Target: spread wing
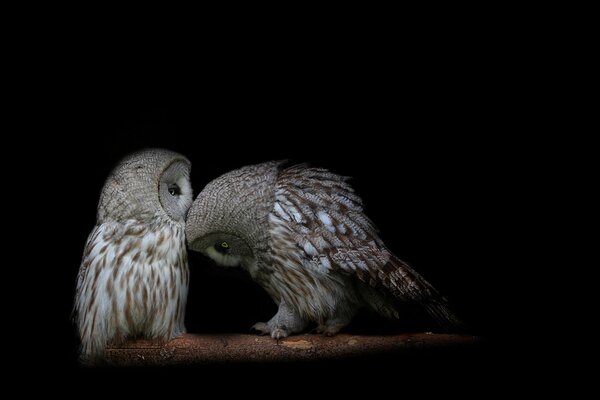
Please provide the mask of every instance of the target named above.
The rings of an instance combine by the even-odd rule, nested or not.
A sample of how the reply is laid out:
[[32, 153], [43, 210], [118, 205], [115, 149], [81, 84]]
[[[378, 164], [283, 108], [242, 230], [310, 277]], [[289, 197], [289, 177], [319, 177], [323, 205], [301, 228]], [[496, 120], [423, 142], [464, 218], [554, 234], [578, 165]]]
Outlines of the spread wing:
[[362, 202], [347, 182], [347, 178], [332, 173], [324, 169], [309, 168], [301, 165], [286, 169], [279, 174], [274, 212], [279, 217], [286, 220], [291, 228], [294, 241], [308, 255], [312, 257], [317, 268], [323, 273], [344, 273], [353, 275], [367, 285], [387, 292], [402, 301], [413, 301], [422, 304], [437, 321], [444, 325], [460, 325], [459, 321], [448, 308], [446, 301], [431, 285], [407, 264], [396, 257], [387, 249], [378, 235], [375, 226], [363, 213]]

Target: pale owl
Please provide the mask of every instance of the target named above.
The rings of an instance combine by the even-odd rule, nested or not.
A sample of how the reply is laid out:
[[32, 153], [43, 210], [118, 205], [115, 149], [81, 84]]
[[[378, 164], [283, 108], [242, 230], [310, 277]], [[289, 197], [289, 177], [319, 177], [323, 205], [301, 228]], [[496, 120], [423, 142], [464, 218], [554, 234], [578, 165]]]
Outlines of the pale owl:
[[186, 227], [187, 238], [190, 249], [204, 253], [220, 265], [228, 267], [241, 266], [265, 289], [279, 307], [275, 316], [268, 322], [255, 324], [254, 328], [277, 339], [304, 330], [310, 323], [316, 323], [318, 331], [332, 336], [349, 323], [363, 305], [389, 318], [400, 318], [395, 304], [399, 301], [417, 302], [424, 306], [430, 314], [442, 323], [455, 325], [459, 322], [449, 310], [443, 297], [420, 275], [390, 252], [379, 237], [376, 228], [363, 212], [362, 202], [345, 179], [324, 169], [310, 168], [302, 165], [285, 168], [277, 161], [240, 168], [225, 174], [209, 183], [197, 197], [189, 212]]
[[184, 321], [189, 275], [184, 228], [186, 214], [192, 202], [192, 191], [189, 178], [190, 162], [180, 154], [160, 149], [149, 149], [132, 154], [118, 163], [106, 181], [101, 192], [97, 213], [97, 223], [88, 238], [77, 279], [74, 311], [76, 324], [81, 341], [81, 356], [84, 361], [93, 362], [102, 356], [107, 345], [138, 336], [160, 340], [168, 340], [185, 332]]

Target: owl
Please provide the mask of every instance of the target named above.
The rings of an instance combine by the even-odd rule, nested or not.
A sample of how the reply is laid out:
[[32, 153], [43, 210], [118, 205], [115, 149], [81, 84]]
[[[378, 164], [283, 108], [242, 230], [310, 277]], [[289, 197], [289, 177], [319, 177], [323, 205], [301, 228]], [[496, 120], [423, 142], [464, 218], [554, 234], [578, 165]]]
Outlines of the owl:
[[455, 325], [460, 323], [447, 307], [446, 300], [419, 274], [389, 251], [379, 237], [375, 226], [363, 212], [362, 202], [345, 178], [325, 170], [301, 165], [284, 168], [282, 162], [269, 162], [242, 168], [225, 174], [209, 183], [197, 197], [188, 214], [186, 232], [189, 248], [205, 254], [222, 267], [240, 267], [246, 270], [255, 281], [262, 286], [278, 306], [278, 311], [268, 322], [255, 324], [253, 328], [276, 339], [303, 331], [311, 324], [317, 324], [316, 331], [331, 337], [350, 323], [357, 311], [364, 307], [389, 318], [399, 318], [398, 302], [418, 302], [441, 323]]
[[120, 342], [126, 338], [139, 336], [159, 340], [168, 340], [185, 332], [184, 317], [188, 288], [189, 275], [185, 237], [185, 216], [192, 202], [192, 191], [189, 178], [191, 165], [185, 157], [170, 151], [159, 149], [148, 149], [128, 156], [118, 163], [106, 181], [101, 192], [97, 213], [97, 222], [87, 241], [77, 279], [74, 306], [74, 316], [81, 343], [81, 357], [84, 362], [93, 362], [101, 358], [107, 345]]

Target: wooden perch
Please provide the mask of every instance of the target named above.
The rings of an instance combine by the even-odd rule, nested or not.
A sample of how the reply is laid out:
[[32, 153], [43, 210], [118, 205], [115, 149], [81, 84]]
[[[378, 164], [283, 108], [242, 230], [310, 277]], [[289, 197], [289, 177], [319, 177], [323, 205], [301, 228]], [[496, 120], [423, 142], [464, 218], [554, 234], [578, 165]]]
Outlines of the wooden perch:
[[342, 334], [331, 337], [313, 334], [298, 335], [276, 341], [268, 336], [262, 336], [235, 334], [186, 334], [167, 343], [162, 344], [146, 340], [129, 341], [117, 347], [107, 349], [106, 360], [110, 365], [121, 366], [158, 366], [242, 362], [268, 362], [326, 360], [383, 353], [389, 354], [444, 347], [473, 345], [478, 341], [477, 337], [466, 335], [418, 333], [387, 336], [365, 336]]

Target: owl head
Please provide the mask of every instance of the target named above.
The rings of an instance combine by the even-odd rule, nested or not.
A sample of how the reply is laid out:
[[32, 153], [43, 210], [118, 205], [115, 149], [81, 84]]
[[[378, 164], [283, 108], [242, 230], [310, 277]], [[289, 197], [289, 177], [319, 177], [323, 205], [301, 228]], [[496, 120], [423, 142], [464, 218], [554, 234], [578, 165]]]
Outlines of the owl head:
[[190, 174], [191, 164], [184, 156], [168, 150], [160, 149], [147, 149], [132, 154], [121, 160], [112, 171], [105, 183], [102, 190], [98, 207], [97, 219], [99, 224], [109, 220], [119, 222], [131, 219], [152, 221], [157, 218], [164, 217], [182, 224], [192, 201], [192, 190], [189, 178]]
[[186, 225], [186, 235], [190, 249], [200, 252], [210, 257], [218, 264], [224, 266], [237, 266], [249, 259], [255, 259], [258, 252], [267, 250], [269, 237], [268, 224], [269, 213], [272, 211], [275, 200], [276, 180], [281, 162], [268, 162], [262, 164], [247, 166], [227, 173], [210, 182], [198, 195], [188, 214]]

